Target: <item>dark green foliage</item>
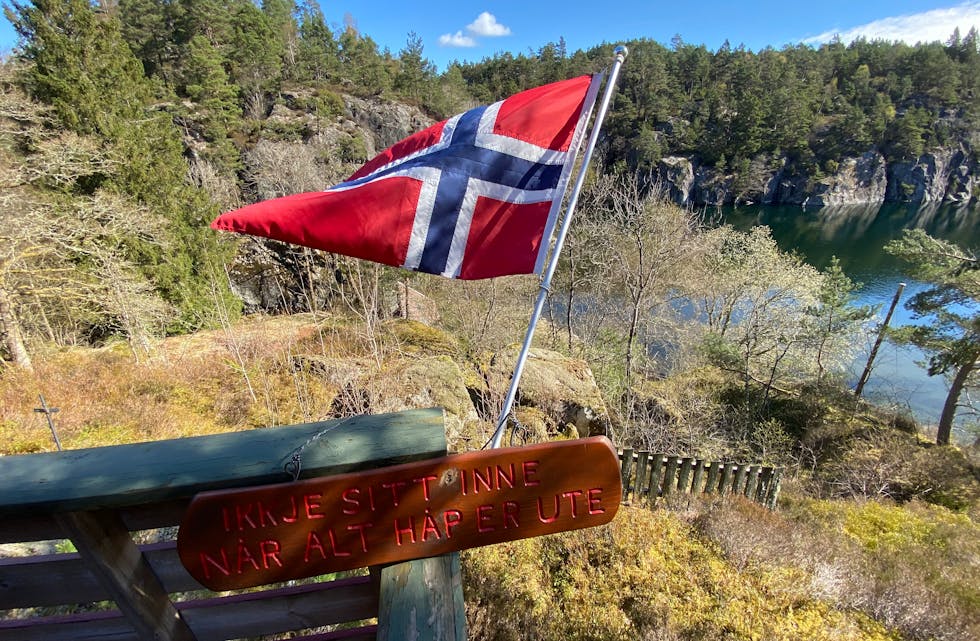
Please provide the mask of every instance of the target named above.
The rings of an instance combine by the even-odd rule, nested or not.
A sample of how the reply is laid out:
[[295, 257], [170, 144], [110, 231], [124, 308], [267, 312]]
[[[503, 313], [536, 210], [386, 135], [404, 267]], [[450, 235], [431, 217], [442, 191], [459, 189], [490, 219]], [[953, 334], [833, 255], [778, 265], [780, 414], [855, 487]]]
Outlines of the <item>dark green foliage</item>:
[[39, 0], [32, 3], [13, 2], [7, 13], [23, 43], [22, 56], [33, 63], [25, 72], [25, 84], [33, 97], [51, 105], [66, 128], [85, 134], [91, 133], [114, 137], [123, 121], [134, 120], [143, 113], [144, 107], [151, 97], [151, 85], [145, 81], [142, 68], [121, 36], [118, 22], [100, 18], [86, 0]]
[[84, 0], [50, 2], [43, 0], [32, 5], [14, 4], [9, 14], [25, 43], [22, 55], [29, 63], [23, 80], [35, 99], [51, 104], [63, 126], [78, 133], [95, 135], [106, 146], [113, 170], [99, 182], [82, 185], [92, 193], [98, 188], [122, 194], [168, 222], [168, 242], [164, 245], [145, 242], [138, 238], [124, 238], [121, 246], [166, 299], [180, 311], [171, 329], [198, 327], [209, 320], [214, 304], [229, 305], [232, 297], [223, 286], [212, 289], [211, 271], [224, 254], [207, 224], [216, 211], [205, 194], [187, 184], [182, 143], [169, 115], [151, 105], [155, 87], [143, 74], [142, 66], [122, 38], [120, 24], [115, 18], [98, 13]]
[[314, 0], [308, 0], [300, 5], [299, 35], [295, 77], [298, 81], [310, 81], [319, 82], [335, 77], [339, 69], [339, 53], [338, 44], [327, 24], [318, 2]]
[[[615, 104], [604, 129], [607, 165], [647, 171], [664, 155], [695, 155], [703, 162], [717, 165], [723, 158], [730, 167], [737, 158], [750, 159], [759, 154], [788, 157], [791, 171], [812, 172], [827, 161], [877, 150], [894, 160], [914, 159], [933, 146], [965, 140], [974, 120], [980, 93], [980, 55], [976, 51], [977, 35], [949, 42], [914, 45], [858, 40], [847, 46], [837, 41], [817, 48], [800, 45], [751, 52], [725, 44], [715, 52], [675, 37], [669, 48], [648, 40], [629, 41], [630, 56], [623, 69]], [[472, 93], [487, 102], [552, 78], [542, 71], [553, 67], [548, 46], [534, 56], [503, 54], [461, 68]], [[565, 77], [607, 65], [612, 46], [603, 45], [569, 56], [562, 67]]]
[[929, 288], [914, 295], [906, 305], [923, 324], [905, 326], [902, 331], [894, 334], [894, 338], [915, 344], [930, 354], [929, 375], [952, 375], [952, 382], [938, 426], [937, 443], [943, 445], [949, 444], [951, 427], [961, 393], [977, 384], [975, 371], [980, 360], [980, 259], [972, 252], [945, 241], [934, 239], [921, 230], [908, 230], [901, 238], [889, 243], [884, 249], [902, 258], [909, 264], [911, 275], [930, 284]]

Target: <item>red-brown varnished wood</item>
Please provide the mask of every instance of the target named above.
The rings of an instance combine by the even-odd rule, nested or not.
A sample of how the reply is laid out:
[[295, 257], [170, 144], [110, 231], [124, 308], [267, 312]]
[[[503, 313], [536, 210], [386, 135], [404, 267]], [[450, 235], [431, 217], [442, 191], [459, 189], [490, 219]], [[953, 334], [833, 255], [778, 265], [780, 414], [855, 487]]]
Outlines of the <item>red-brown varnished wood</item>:
[[623, 493], [617, 454], [605, 437], [593, 438], [468, 453], [375, 470], [244, 489], [202, 493], [193, 500], [179, 530], [178, 549], [182, 562], [194, 578], [213, 590], [235, 589], [361, 567], [434, 556], [473, 547], [599, 525], [612, 521]]

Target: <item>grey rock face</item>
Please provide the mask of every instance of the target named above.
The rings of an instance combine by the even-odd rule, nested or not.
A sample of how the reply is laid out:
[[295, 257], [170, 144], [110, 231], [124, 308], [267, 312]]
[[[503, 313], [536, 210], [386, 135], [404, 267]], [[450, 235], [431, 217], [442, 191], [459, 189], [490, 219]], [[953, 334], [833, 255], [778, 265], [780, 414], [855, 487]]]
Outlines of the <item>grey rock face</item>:
[[885, 198], [887, 182], [886, 173], [886, 163], [884, 157], [875, 152], [868, 152], [856, 158], [846, 158], [841, 161], [837, 173], [816, 183], [811, 196], [802, 203], [808, 206], [824, 206], [882, 202]]

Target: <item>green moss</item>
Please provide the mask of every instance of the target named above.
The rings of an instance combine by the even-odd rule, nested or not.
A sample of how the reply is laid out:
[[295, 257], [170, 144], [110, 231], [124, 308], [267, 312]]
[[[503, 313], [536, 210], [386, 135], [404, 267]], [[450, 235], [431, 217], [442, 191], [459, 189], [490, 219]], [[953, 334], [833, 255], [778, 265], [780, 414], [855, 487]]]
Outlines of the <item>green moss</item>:
[[867, 615], [837, 609], [806, 594], [807, 574], [801, 568], [736, 568], [724, 559], [716, 546], [698, 538], [690, 526], [673, 514], [623, 506], [611, 525], [467, 551], [463, 554], [465, 589], [473, 639], [525, 639], [532, 630], [534, 638], [544, 641], [576, 639], [619, 640], [650, 638], [711, 639], [797, 639], [882, 641], [899, 638]]
[[417, 321], [407, 320], [397, 320], [389, 323], [388, 328], [404, 348], [421, 352], [435, 354], [455, 355], [459, 353], [459, 345], [455, 337], [442, 330]]
[[843, 527], [845, 533], [861, 543], [865, 548], [873, 550], [884, 547], [895, 549], [926, 543], [936, 527], [932, 524], [899, 507], [886, 505], [876, 502], [868, 502], [862, 505], [847, 506], [845, 513]]

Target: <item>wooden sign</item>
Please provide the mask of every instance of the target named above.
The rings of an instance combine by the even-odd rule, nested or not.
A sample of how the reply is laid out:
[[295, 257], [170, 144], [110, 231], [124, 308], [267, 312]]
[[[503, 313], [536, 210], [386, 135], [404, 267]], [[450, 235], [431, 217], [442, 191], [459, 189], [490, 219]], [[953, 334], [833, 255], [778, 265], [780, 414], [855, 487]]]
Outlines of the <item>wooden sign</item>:
[[178, 550], [182, 562], [193, 577], [213, 591], [236, 589], [362, 567], [438, 555], [467, 548], [605, 524], [613, 519], [620, 503], [622, 488], [617, 454], [604, 436], [524, 447], [479, 451], [363, 472], [243, 489], [205, 492], [194, 498], [179, 529]]

